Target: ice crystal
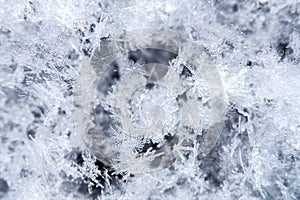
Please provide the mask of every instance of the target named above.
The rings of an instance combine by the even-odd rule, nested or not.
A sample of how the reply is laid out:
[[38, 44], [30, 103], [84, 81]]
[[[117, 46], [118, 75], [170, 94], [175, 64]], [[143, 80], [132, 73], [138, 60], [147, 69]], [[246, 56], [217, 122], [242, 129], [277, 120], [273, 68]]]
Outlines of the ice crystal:
[[[0, 199], [300, 199], [300, 175], [300, 122], [299, 118], [300, 86], [299, 60], [300, 52], [300, 1], [260, 0], [208, 0], [124, 1], [106, 0], [46, 1], [34, 0], [14, 1], [0, 0]], [[95, 50], [109, 44], [108, 51], [126, 44], [126, 39], [118, 36], [145, 28], [171, 29], [194, 43], [187, 49], [178, 49], [180, 57], [170, 57], [164, 67], [135, 62], [138, 51], [128, 60], [118, 60], [120, 78], [113, 67], [104, 73], [101, 80], [87, 63], [92, 62], [98, 63], [103, 61], [92, 60]], [[210, 97], [219, 97], [212, 91], [214, 87], [206, 78], [208, 73], [197, 73], [191, 62], [199, 44], [203, 53], [203, 62], [215, 67], [220, 75], [225, 94], [226, 114], [222, 119], [215, 116], [217, 103]], [[224, 121], [222, 133], [213, 149], [199, 157], [199, 150], [206, 143], [204, 138], [211, 129], [210, 119], [220, 122]], [[173, 40], [172, 44], [166, 39], [161, 45], [177, 46], [182, 40]], [[147, 33], [131, 40], [142, 42], [147, 37]], [[211, 73], [210, 81], [219, 83], [215, 73]], [[88, 107], [94, 113], [82, 113], [82, 106]], [[105, 134], [96, 134], [102, 131], [92, 124], [100, 124]], [[94, 82], [98, 89], [89, 91]], [[77, 119], [78, 114], [89, 117]], [[78, 102], [78, 92], [83, 94]], [[111, 140], [105, 140], [108, 132]], [[193, 130], [202, 130], [193, 135]], [[177, 137], [177, 133], [181, 133], [183, 137]]]

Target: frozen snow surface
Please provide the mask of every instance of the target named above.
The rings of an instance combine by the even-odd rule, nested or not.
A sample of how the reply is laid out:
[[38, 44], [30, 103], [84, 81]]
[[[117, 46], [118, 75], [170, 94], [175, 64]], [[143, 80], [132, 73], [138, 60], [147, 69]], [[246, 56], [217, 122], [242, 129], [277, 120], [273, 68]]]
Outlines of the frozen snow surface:
[[[155, 1], [141, 0], [107, 1], [70, 0], [60, 1], [24, 0], [20, 1], [0, 0], [0, 199], [39, 199], [200, 199], [300, 199], [300, 7], [300, 2], [296, 0], [202, 0], [177, 0]], [[131, 31], [144, 28], [164, 28], [176, 31], [184, 37], [203, 47], [210, 57], [210, 61], [218, 71], [223, 82], [226, 110], [222, 133], [215, 147], [204, 157], [194, 157], [189, 154], [188, 144], [183, 149], [173, 144], [172, 149], [180, 155], [161, 169], [150, 171], [139, 170], [141, 160], [131, 155], [134, 141], [129, 141], [127, 134], [119, 134], [122, 146], [128, 153], [117, 156], [116, 165], [99, 158], [90, 146], [83, 141], [74, 117], [77, 81], [83, 68], [90, 58], [94, 49], [105, 40], [112, 39], [126, 31]], [[147, 114], [147, 110], [159, 118], [176, 117], [177, 104], [173, 101], [167, 101], [168, 109], [164, 116], [149, 101], [168, 99], [172, 94], [162, 87], [156, 86], [145, 94], [147, 101], [140, 103], [146, 89], [137, 89], [132, 97], [132, 112], [137, 124], [148, 124], [151, 120]], [[144, 142], [142, 158], [152, 155], [151, 151], [162, 138], [157, 132], [153, 140]], [[175, 126], [173, 121], [169, 119], [167, 127]], [[139, 105], [145, 109], [138, 113]], [[187, 111], [196, 111], [191, 107], [187, 107]], [[155, 130], [159, 129], [159, 124], [155, 124]]]

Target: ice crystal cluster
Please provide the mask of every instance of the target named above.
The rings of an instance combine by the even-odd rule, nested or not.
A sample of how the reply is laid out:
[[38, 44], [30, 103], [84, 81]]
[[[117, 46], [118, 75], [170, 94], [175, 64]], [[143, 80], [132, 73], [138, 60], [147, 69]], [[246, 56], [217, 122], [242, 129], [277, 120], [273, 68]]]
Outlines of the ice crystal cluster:
[[[117, 1], [113, 0], [73, 0], [57, 1], [26, 0], [18, 1], [0, 0], [0, 199], [187, 199], [300, 199], [300, 13], [300, 2], [296, 0], [168, 0], [164, 1], [132, 0]], [[208, 126], [210, 117], [218, 112], [210, 102], [212, 93], [204, 77], [196, 75], [194, 68], [187, 63], [187, 57], [172, 58], [163, 68], [160, 64], [150, 66], [126, 60], [120, 65], [118, 74], [114, 74], [114, 65], [107, 72], [112, 79], [101, 74], [92, 95], [88, 90], [96, 71], [89, 70], [88, 66], [102, 44], [110, 40], [110, 45], [119, 40], [118, 36], [128, 32], [143, 29], [166, 29], [174, 31], [201, 48], [208, 56], [207, 60], [217, 71], [222, 82], [225, 110], [222, 123], [222, 131], [216, 144], [205, 155], [200, 156], [202, 136], [214, 126]], [[99, 136], [99, 129], [87, 129], [94, 123], [101, 125], [103, 133]], [[93, 113], [84, 112], [87, 107], [93, 109]], [[81, 116], [94, 116], [93, 120]]]

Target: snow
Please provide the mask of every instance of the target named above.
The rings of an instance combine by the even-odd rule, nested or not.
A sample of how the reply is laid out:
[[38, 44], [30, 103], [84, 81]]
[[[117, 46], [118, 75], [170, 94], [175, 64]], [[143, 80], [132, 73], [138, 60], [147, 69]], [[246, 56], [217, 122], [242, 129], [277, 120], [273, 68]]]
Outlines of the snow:
[[[50, 1], [30, 0], [14, 1], [0, 0], [0, 199], [167, 199], [300, 199], [300, 175], [300, 91], [299, 57], [300, 53], [300, 3], [294, 0], [254, 1], [188, 0], [144, 1], [126, 0], [121, 2], [106, 0]], [[118, 36], [144, 29], [152, 30], [162, 28], [177, 31], [180, 38], [185, 38], [193, 44], [189, 50], [183, 49], [180, 57], [169, 63], [170, 71], [163, 77], [164, 70], [155, 74], [145, 67], [143, 72], [146, 79], [137, 70], [135, 74], [129, 69], [141, 69], [131, 63], [125, 63], [121, 73], [126, 75], [108, 93], [109, 98], [101, 92], [105, 91], [109, 81], [96, 82], [103, 86], [95, 93], [94, 82], [98, 77], [89, 64], [95, 48], [107, 41], [118, 41]], [[89, 129], [94, 122], [109, 124], [109, 117], [100, 114], [111, 105], [120, 108], [121, 112], [128, 113], [128, 99], [132, 99], [131, 107], [134, 123], [121, 126], [116, 122], [113, 127], [115, 136], [100, 142], [104, 137], [90, 137], [100, 129]], [[189, 60], [193, 59], [192, 53], [199, 54], [199, 49], [209, 56], [209, 63], [216, 71], [210, 76], [202, 69], [199, 74], [188, 78], [177, 76], [184, 64], [188, 67]], [[205, 134], [215, 127], [210, 125], [211, 120], [224, 127], [216, 144], [200, 157], [199, 150], [203, 144]], [[96, 116], [83, 112], [77, 102], [84, 103], [90, 109], [104, 99], [106, 105], [95, 110]], [[190, 130], [176, 125], [180, 122], [195, 130], [202, 130], [203, 136], [182, 139], [182, 135], [187, 136]], [[173, 134], [168, 135], [171, 143], [164, 144], [165, 132], [158, 133], [162, 121], [166, 130], [174, 130]], [[114, 109], [115, 121], [131, 122], [127, 114], [121, 115]], [[152, 90], [141, 87], [146, 81], [160, 81]], [[216, 107], [225, 102], [225, 114], [222, 118]], [[181, 97], [181, 102], [175, 99], [189, 87], [194, 88]], [[143, 42], [143, 32], [136, 32], [140, 37], [129, 40]], [[217, 97], [220, 91], [222, 101], [211, 102], [210, 97]], [[167, 34], [158, 38], [165, 38], [166, 44], [171, 44]], [[133, 132], [135, 126], [139, 126], [144, 132]], [[175, 47], [182, 40], [178, 40], [168, 46]], [[78, 91], [85, 95], [78, 100]], [[189, 99], [187, 104], [181, 105], [185, 98]], [[78, 116], [88, 117], [78, 122]], [[213, 85], [214, 80], [219, 87], [222, 82], [222, 89]], [[151, 130], [156, 132], [151, 139]], [[163, 162], [157, 167], [158, 159]], [[164, 150], [154, 151], [162, 146]], [[197, 100], [195, 94], [203, 100]], [[108, 66], [101, 66], [100, 71]]]

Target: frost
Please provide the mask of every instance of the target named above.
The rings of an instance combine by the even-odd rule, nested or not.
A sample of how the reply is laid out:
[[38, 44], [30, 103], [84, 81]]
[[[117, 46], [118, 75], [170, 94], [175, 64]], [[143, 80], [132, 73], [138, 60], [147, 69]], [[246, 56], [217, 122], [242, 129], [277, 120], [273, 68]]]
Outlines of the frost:
[[[300, 199], [300, 193], [300, 122], [299, 118], [300, 108], [300, 78], [299, 67], [300, 45], [300, 2], [293, 0], [282, 1], [258, 0], [237, 1], [207, 0], [200, 1], [192, 0], [143, 1], [127, 0], [119, 2], [114, 0], [42, 1], [38, 0], [14, 1], [0, 0], [0, 199]], [[195, 44], [178, 50], [184, 56], [168, 61], [169, 70], [157, 65], [142, 66], [124, 59], [118, 73], [122, 75], [120, 80], [109, 79], [117, 76], [113, 68], [101, 82], [87, 65], [95, 49], [109, 41], [119, 43], [118, 35], [142, 28], [167, 28], [203, 47], [210, 63], [216, 67], [221, 77], [226, 99], [226, 116], [221, 119], [215, 116], [219, 95], [213, 91], [215, 85], [206, 86], [211, 82], [218, 82], [214, 72], [207, 81], [204, 69], [201, 74], [190, 63], [193, 58], [192, 53], [199, 53]], [[205, 145], [204, 138], [211, 129], [211, 119], [224, 122], [222, 133], [214, 148], [205, 156], [199, 157], [199, 149]], [[76, 89], [85, 95], [81, 102], [95, 112], [86, 114], [79, 124], [75, 117], [77, 111], [81, 112]], [[93, 126], [99, 122], [112, 137], [109, 141], [99, 134], [99, 128]], [[146, 41], [148, 34], [141, 34], [133, 41]], [[88, 90], [93, 83], [98, 84], [97, 92]], [[171, 48], [182, 41], [174, 40]], [[77, 88], [78, 80], [82, 81], [81, 88]], [[109, 66], [99, 66], [100, 71]], [[82, 131], [88, 136], [82, 139]], [[202, 130], [194, 135], [193, 130]], [[98, 106], [100, 102], [104, 102], [103, 107]], [[104, 113], [111, 112], [110, 118]], [[108, 60], [111, 52], [106, 52]], [[177, 132], [185, 137], [177, 137]], [[161, 44], [168, 44], [170, 39]]]

